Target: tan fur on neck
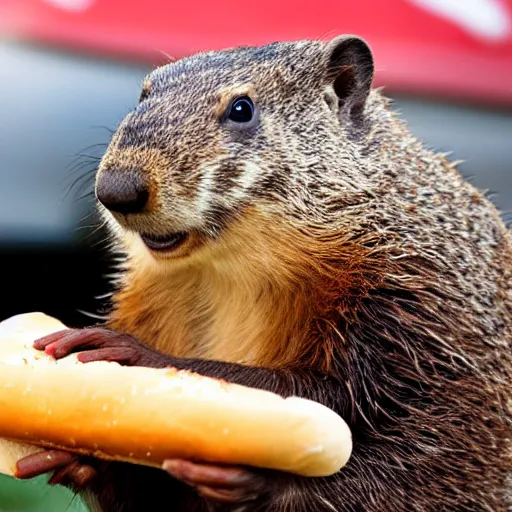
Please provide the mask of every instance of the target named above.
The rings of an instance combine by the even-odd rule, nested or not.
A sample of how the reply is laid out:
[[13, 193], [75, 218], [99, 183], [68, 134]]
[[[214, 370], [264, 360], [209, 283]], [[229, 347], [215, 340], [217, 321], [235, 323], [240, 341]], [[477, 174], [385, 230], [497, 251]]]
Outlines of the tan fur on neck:
[[[114, 329], [132, 334], [164, 353], [180, 357], [197, 357], [269, 367], [285, 367], [301, 360], [328, 372], [333, 351], [329, 340], [318, 345], [318, 332], [332, 316], [328, 309], [340, 311], [339, 292], [345, 288], [348, 300], [352, 289], [360, 292], [369, 283], [353, 282], [354, 276], [361, 276], [360, 266], [366, 261], [361, 248], [343, 244], [338, 236], [319, 241], [307, 237], [296, 228], [279, 223], [253, 210], [239, 219], [219, 240], [204, 247], [189, 257], [181, 260], [155, 260], [137, 238], [128, 241], [131, 255], [123, 289], [116, 297], [111, 323]], [[331, 258], [337, 252], [346, 260], [344, 265], [332, 269], [323, 259], [324, 254]], [[324, 325], [315, 324], [320, 317]], [[331, 302], [337, 296], [338, 303]]]

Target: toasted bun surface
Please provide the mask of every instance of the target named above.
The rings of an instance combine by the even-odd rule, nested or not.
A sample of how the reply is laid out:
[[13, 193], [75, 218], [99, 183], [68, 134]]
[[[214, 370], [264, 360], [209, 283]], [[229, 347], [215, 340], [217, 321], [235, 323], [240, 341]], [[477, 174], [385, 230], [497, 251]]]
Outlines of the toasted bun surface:
[[123, 367], [115, 363], [105, 362], [82, 364], [73, 355], [58, 361], [31, 347], [35, 339], [66, 328], [62, 323], [41, 313], [31, 313], [14, 317], [0, 323], [0, 436], [9, 440], [0, 439], [0, 472], [16, 476], [14, 468], [18, 459], [40, 449], [34, 446], [60, 448], [82, 454], [158, 467], [168, 458], [180, 458], [282, 470], [307, 476], [325, 476], [335, 473], [347, 463], [352, 448], [351, 435], [347, 425], [336, 413], [318, 403], [295, 397], [285, 399], [275, 394], [173, 369], [158, 370], [138, 367]]

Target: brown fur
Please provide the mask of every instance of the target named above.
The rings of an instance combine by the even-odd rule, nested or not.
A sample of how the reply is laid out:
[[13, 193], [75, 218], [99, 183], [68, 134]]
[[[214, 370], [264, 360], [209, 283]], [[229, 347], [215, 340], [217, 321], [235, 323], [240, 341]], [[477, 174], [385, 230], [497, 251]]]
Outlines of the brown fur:
[[[339, 311], [349, 312], [358, 295], [368, 294], [368, 288], [376, 286], [384, 270], [372, 256], [370, 251], [334, 235], [323, 240], [315, 240], [297, 232], [295, 228], [265, 222], [264, 216], [251, 208], [219, 242], [220, 248], [208, 248], [189, 257], [185, 262], [162, 267], [157, 263], [145, 263], [145, 256], [139, 259], [135, 247], [132, 270], [127, 274], [127, 281], [115, 299], [117, 306], [109, 322], [114, 329], [134, 335], [164, 353], [180, 357], [198, 357], [272, 368], [287, 368], [302, 360], [304, 365], [329, 373], [333, 349], [329, 343], [318, 344], [318, 319], [322, 319], [324, 329], [335, 325]], [[339, 260], [335, 267], [322, 260], [327, 257]], [[339, 290], [344, 290], [344, 296], [339, 297]], [[240, 259], [230, 256], [239, 254]]]
[[[493, 205], [461, 177], [451, 162], [424, 147], [390, 109], [380, 91], [370, 91], [372, 60], [361, 44], [339, 39], [326, 45], [320, 42], [279, 43], [259, 49], [246, 48], [201, 54], [154, 71], [144, 101], [120, 125], [99, 172], [107, 172], [111, 166], [146, 175], [153, 195], [146, 211], [129, 216], [106, 217], [127, 253], [108, 325], [130, 334], [169, 355], [184, 359], [178, 366], [288, 395], [299, 394], [327, 404], [349, 421], [354, 437], [354, 453], [346, 468], [328, 479], [305, 479], [278, 474], [268, 500], [246, 509], [278, 512], [375, 511], [510, 511], [512, 354], [512, 240]], [[256, 121], [244, 128], [221, 120], [233, 89], [255, 92]], [[173, 255], [157, 257], [149, 253], [137, 233], [161, 234], [187, 230], [191, 239]], [[138, 500], [127, 482], [140, 469], [126, 469], [110, 499], [136, 512]], [[169, 496], [171, 511], [212, 510], [212, 505], [183, 490]], [[167, 492], [157, 473], [137, 473], [158, 497]]]

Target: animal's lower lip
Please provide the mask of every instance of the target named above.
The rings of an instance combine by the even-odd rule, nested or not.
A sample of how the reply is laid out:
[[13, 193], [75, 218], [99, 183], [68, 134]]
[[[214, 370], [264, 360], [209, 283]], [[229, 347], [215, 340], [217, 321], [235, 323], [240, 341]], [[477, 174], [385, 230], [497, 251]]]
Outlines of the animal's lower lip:
[[179, 232], [167, 235], [159, 236], [144, 234], [140, 234], [141, 238], [144, 243], [149, 249], [153, 251], [164, 252], [172, 251], [176, 249], [184, 243], [188, 237], [188, 233], [184, 232]]

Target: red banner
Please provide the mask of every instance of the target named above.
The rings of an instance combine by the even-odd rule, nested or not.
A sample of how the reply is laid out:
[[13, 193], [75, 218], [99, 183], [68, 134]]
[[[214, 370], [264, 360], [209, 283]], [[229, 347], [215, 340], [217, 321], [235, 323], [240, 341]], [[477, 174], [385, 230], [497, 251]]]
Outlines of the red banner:
[[512, 104], [512, 0], [395, 0], [321, 1], [261, 0], [257, 2], [235, 2], [231, 0], [173, 2], [168, 0], [0, 0], [0, 30], [4, 34], [114, 55], [121, 55], [147, 59], [153, 62], [162, 61], [164, 53], [178, 58], [199, 50], [214, 49], [245, 44], [262, 44], [276, 40], [294, 40], [304, 38], [327, 38], [342, 33], [355, 33], [366, 38], [374, 50], [376, 61], [376, 83], [390, 89], [416, 93], [425, 93], [491, 103]]

